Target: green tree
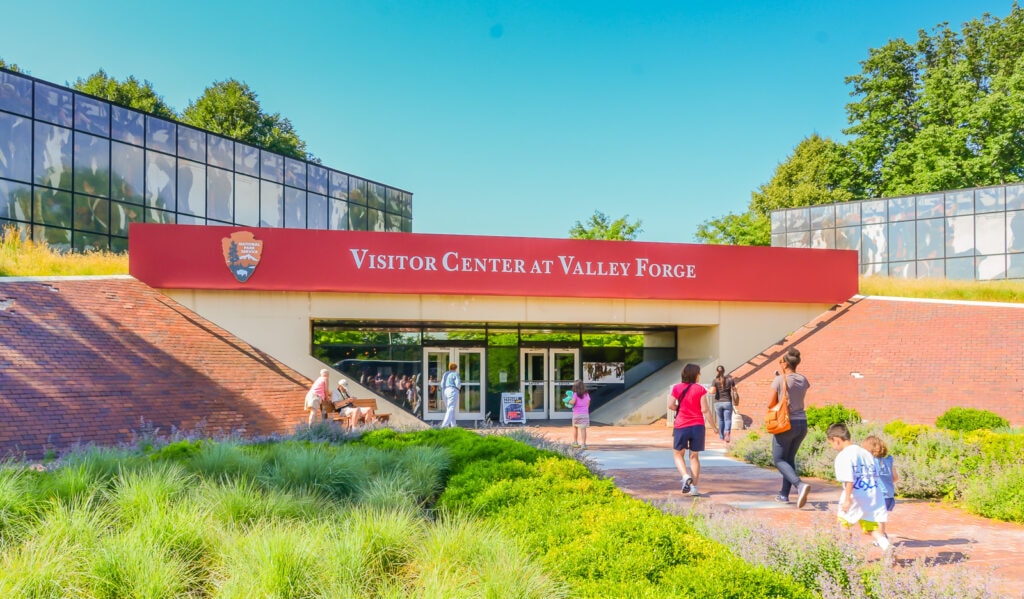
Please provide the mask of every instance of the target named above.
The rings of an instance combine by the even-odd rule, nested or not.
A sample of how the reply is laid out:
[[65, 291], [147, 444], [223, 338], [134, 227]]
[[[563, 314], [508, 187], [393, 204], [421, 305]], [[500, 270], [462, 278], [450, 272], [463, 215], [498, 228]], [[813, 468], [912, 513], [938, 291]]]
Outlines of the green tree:
[[94, 74], [85, 79], [79, 78], [71, 85], [77, 90], [99, 97], [157, 116], [170, 119], [177, 118], [175, 111], [154, 90], [150, 81], [139, 82], [134, 76], [129, 76], [123, 81], [119, 81], [106, 74], [104, 70], [100, 69]]
[[290, 121], [276, 113], [268, 114], [263, 111], [256, 94], [246, 84], [233, 79], [215, 83], [206, 89], [201, 97], [189, 104], [182, 114], [182, 120], [186, 123], [282, 154], [302, 159], [308, 158], [305, 142], [299, 138]]
[[638, 234], [642, 232], [642, 221], [637, 220], [632, 223], [628, 222], [628, 214], [614, 221], [610, 221], [609, 217], [596, 209], [586, 225], [577, 220], [569, 232], [570, 238], [575, 239], [627, 240], [635, 240]]
[[701, 243], [715, 244], [755, 246], [765, 246], [770, 245], [770, 224], [767, 216], [749, 210], [740, 214], [730, 213], [722, 217], [709, 219], [699, 225], [695, 236]]
[[0, 60], [0, 68], [5, 68], [12, 71], [17, 72], [24, 72], [17, 64], [13, 63], [9, 63], [5, 62], [1, 57]]

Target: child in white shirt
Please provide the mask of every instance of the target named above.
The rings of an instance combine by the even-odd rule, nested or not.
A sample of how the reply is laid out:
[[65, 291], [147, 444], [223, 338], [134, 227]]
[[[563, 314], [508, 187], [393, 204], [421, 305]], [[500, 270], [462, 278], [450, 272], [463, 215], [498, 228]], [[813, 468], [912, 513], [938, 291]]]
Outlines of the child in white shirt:
[[885, 503], [885, 487], [880, 478], [874, 456], [864, 448], [852, 443], [849, 431], [845, 424], [832, 424], [827, 431], [827, 438], [831, 447], [839, 452], [834, 463], [836, 479], [843, 484], [843, 491], [839, 503], [839, 520], [841, 525], [848, 529], [854, 524], [859, 522], [862, 530], [873, 537], [878, 545], [888, 556], [891, 545], [879, 525], [887, 520], [887, 513]]

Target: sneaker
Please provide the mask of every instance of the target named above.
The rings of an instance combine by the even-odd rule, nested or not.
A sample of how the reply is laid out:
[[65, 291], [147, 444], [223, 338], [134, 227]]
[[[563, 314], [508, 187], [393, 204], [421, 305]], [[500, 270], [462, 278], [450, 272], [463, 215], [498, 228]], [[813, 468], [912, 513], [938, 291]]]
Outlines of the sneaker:
[[700, 494], [696, 485], [692, 485], [690, 488], [688, 495], [694, 497], [699, 496]]
[[774, 497], [774, 501], [775, 501], [779, 503], [789, 503], [789, 498], [780, 494]]
[[581, 449], [586, 450], [588, 448], [586, 444], [584, 444], [580, 446]]
[[691, 492], [692, 478], [693, 477], [687, 476], [683, 479], [682, 486], [682, 493], [685, 494]]
[[809, 493], [809, 484], [804, 483], [800, 486], [796, 505], [797, 509], [802, 508], [806, 504]]
[[575, 442], [571, 444], [572, 449], [573, 448], [579, 448], [580, 446], [580, 444]]

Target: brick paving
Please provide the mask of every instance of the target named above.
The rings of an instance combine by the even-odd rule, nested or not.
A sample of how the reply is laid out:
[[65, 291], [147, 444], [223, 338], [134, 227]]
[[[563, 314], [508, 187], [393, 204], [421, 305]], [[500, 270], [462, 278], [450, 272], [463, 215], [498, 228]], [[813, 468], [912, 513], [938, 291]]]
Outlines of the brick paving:
[[[644, 426], [594, 426], [588, 431], [588, 453], [625, 493], [642, 500], [683, 502], [708, 501], [728, 509], [735, 509], [785, 528], [831, 526], [840, 488], [836, 482], [805, 478], [812, 486], [807, 505], [802, 509], [772, 501], [782, 480], [776, 470], [758, 468], [727, 457], [725, 444], [715, 438], [709, 444], [707, 455], [703, 456], [699, 498], [693, 499], [680, 494], [678, 475], [671, 461], [671, 429], [661, 422]], [[958, 562], [977, 572], [994, 572], [994, 581], [1000, 596], [1024, 599], [1024, 526], [981, 518], [939, 502], [899, 499], [888, 526], [890, 537], [895, 541], [897, 563], [907, 563], [922, 556], [929, 566], [938, 568]], [[568, 425], [545, 424], [532, 429], [552, 440], [570, 442], [572, 433]]]

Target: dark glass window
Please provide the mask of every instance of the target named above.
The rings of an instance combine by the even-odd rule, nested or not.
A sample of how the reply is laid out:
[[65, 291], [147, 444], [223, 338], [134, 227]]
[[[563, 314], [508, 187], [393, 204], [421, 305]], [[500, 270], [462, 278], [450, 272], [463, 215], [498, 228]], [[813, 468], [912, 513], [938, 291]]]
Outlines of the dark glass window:
[[112, 188], [111, 197], [116, 200], [121, 200], [137, 204], [143, 204], [144, 158], [144, 151], [140, 148], [116, 142], [111, 142]]
[[0, 179], [0, 219], [12, 219], [22, 221], [29, 221], [31, 216], [31, 187], [26, 183], [11, 181]]
[[0, 109], [26, 116], [32, 116], [32, 81], [13, 73], [0, 72]]
[[367, 183], [367, 203], [368, 207], [381, 211], [385, 210], [385, 190], [384, 186], [376, 183]]
[[302, 189], [306, 189], [306, 163], [289, 157], [285, 157], [285, 184]]
[[147, 115], [146, 118], [146, 147], [152, 149], [171, 154], [176, 153], [177, 127], [175, 123]]
[[344, 200], [349, 198], [349, 177], [343, 173], [335, 171], [330, 171], [330, 197]]
[[36, 81], [35, 86], [35, 118], [68, 128], [72, 126], [72, 92]]
[[367, 231], [367, 210], [365, 206], [350, 204], [348, 213], [349, 219], [349, 226], [351, 230], [356, 230]]
[[208, 168], [207, 201], [207, 217], [226, 222], [231, 222], [233, 214], [233, 172], [214, 168]]
[[208, 162], [210, 165], [227, 169], [232, 169], [234, 165], [234, 142], [229, 139], [213, 135], [208, 135]]
[[198, 130], [183, 126], [178, 127], [178, 156], [198, 162], [204, 161], [206, 154], [206, 133]]
[[116, 106], [112, 106], [112, 133], [113, 138], [123, 142], [138, 146], [143, 146], [145, 126], [144, 128], [145, 115], [142, 113]]
[[32, 240], [38, 242], [45, 243], [58, 252], [71, 251], [71, 230], [69, 229], [39, 225], [39, 223], [32, 226]]
[[265, 150], [261, 150], [261, 171], [260, 175], [262, 179], [279, 183], [284, 183], [284, 178], [283, 172], [284, 164], [283, 156]]
[[178, 212], [200, 217], [204, 217], [206, 213], [206, 167], [202, 164], [185, 160], [179, 160], [178, 167]]
[[110, 231], [110, 201], [103, 199], [82, 195], [74, 194], [74, 229], [107, 235]]
[[307, 228], [312, 229], [324, 230], [328, 228], [328, 197], [310, 192], [307, 196]]
[[306, 228], [306, 192], [298, 189], [287, 187], [285, 189], [285, 211], [284, 226], [288, 228]]
[[74, 126], [77, 130], [107, 137], [110, 135], [110, 107], [108, 103], [75, 93], [75, 107]]
[[106, 197], [110, 196], [110, 143], [107, 139], [79, 132], [75, 132], [74, 137], [74, 188], [76, 192]]
[[32, 136], [31, 120], [27, 118], [5, 113], [0, 113], [0, 177], [25, 181], [31, 181], [32, 162], [31, 158]]
[[72, 164], [71, 153], [71, 130], [36, 121], [35, 126], [34, 172], [35, 183], [55, 188], [70, 189]]
[[259, 226], [259, 180], [254, 178], [241, 175], [235, 175], [235, 222], [240, 225], [251, 226]]
[[260, 213], [260, 226], [265, 227], [283, 227], [283, 185], [261, 180]]
[[111, 234], [121, 236], [127, 236], [130, 223], [139, 222], [143, 222], [144, 215], [142, 207], [138, 205], [116, 202], [111, 202], [111, 215], [110, 230]]
[[342, 200], [331, 199], [330, 204], [331, 208], [329, 228], [333, 230], [347, 230], [348, 226], [348, 203]]
[[259, 176], [259, 149], [251, 146], [240, 143], [235, 143], [235, 171], [241, 173], [257, 177]]
[[326, 168], [311, 164], [308, 167], [308, 190], [319, 195], [328, 195], [328, 172]]
[[55, 190], [36, 187], [34, 193], [34, 222], [46, 225], [64, 228], [72, 228], [72, 198], [69, 192]]
[[350, 177], [349, 200], [352, 204], [366, 205], [366, 181], [354, 177]]
[[[176, 206], [176, 187], [177, 171], [174, 157], [150, 151], [146, 153], [146, 170], [145, 197], [147, 206], [161, 210], [174, 210]], [[147, 216], [147, 222], [167, 222], [163, 220], [159, 221], [150, 221]]]

